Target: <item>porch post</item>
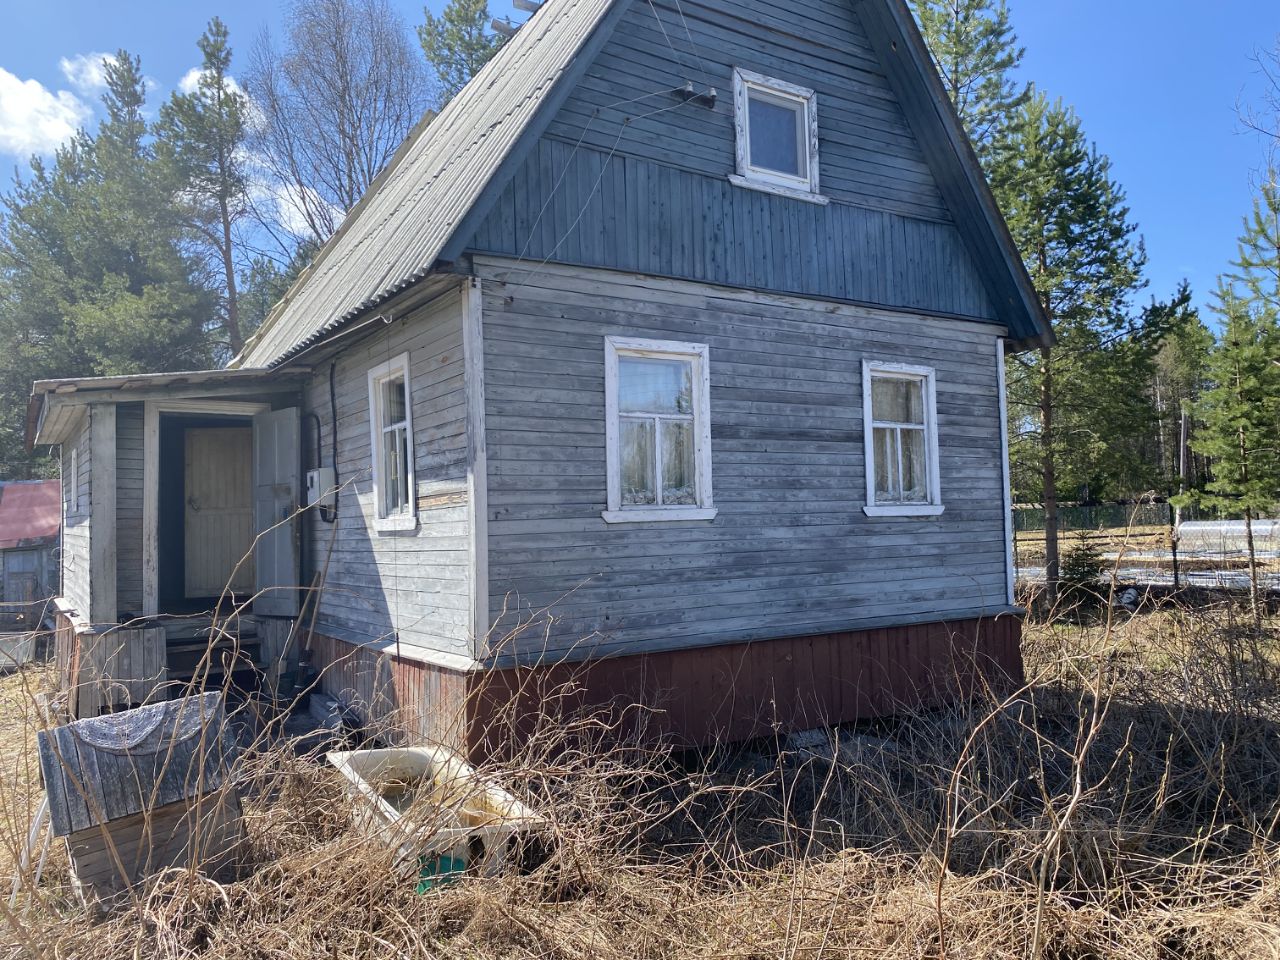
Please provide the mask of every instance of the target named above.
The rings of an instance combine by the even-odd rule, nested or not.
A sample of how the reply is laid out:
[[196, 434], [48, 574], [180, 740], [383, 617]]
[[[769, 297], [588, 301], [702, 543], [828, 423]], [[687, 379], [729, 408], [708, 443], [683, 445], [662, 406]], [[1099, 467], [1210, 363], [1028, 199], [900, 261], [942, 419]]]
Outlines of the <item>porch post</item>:
[[89, 411], [90, 449], [90, 601], [89, 620], [95, 624], [112, 624], [117, 620], [116, 487], [116, 410], [114, 404], [90, 404]]

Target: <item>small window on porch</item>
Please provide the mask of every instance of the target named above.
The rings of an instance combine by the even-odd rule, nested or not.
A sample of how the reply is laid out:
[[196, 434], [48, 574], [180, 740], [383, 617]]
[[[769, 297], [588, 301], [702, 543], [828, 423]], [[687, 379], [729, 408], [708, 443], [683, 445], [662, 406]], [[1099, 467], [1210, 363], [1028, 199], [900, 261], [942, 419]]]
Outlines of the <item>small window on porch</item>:
[[78, 468], [78, 450], [77, 446], [71, 446], [69, 453], [69, 462], [67, 466], [67, 503], [66, 516], [71, 517], [79, 516], [80, 511], [79, 483]]
[[385, 530], [412, 529], [416, 523], [413, 438], [410, 397], [409, 360], [407, 352], [369, 371], [370, 415], [373, 482], [376, 500], [375, 528]]

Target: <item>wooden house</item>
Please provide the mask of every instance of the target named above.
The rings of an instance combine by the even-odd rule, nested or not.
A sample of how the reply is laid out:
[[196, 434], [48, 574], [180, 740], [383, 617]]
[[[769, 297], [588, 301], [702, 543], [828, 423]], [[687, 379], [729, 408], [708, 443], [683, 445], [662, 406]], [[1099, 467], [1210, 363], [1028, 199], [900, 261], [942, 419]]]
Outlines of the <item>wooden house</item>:
[[243, 836], [239, 799], [229, 777], [235, 746], [226, 720], [220, 691], [65, 724], [37, 734], [42, 778], [46, 790], [51, 835], [65, 840], [75, 889], [86, 902], [106, 901], [167, 867], [194, 867], [213, 872], [233, 860]]
[[[0, 630], [23, 629], [38, 629], [44, 617], [46, 605], [57, 593], [57, 571], [56, 554], [60, 530], [59, 485], [57, 480], [0, 482]], [[0, 656], [0, 670], [6, 665]]]
[[[304, 620], [328, 689], [373, 718], [387, 716], [411, 734], [482, 746], [486, 724], [523, 690], [574, 677], [583, 701], [639, 700], [657, 707], [654, 730], [696, 742], [882, 713], [991, 676], [1020, 676], [1018, 611], [1013, 604], [1003, 379], [1004, 353], [1051, 343], [1046, 317], [903, 0], [548, 0], [455, 99], [413, 133], [228, 371], [36, 383], [29, 419], [32, 440], [61, 445], [69, 513], [63, 576], [67, 603], [93, 626], [207, 606], [222, 582], [252, 594], [256, 623], [297, 616], [302, 586], [317, 603]], [[232, 562], [252, 552], [253, 570]]]

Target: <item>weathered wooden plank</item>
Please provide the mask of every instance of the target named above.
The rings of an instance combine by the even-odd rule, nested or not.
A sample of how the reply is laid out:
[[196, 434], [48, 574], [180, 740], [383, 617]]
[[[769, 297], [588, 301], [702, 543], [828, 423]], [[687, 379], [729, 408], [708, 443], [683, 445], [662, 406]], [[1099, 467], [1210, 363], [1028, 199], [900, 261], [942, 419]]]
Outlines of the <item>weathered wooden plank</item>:
[[[337, 358], [335, 370], [339, 503], [336, 537], [330, 542], [334, 529], [313, 510], [306, 515], [312, 552], [311, 568], [325, 573], [315, 630], [360, 641], [399, 636], [403, 642], [460, 653], [472, 632], [464, 614], [470, 602], [471, 534], [468, 476], [467, 404], [462, 305], [456, 292], [400, 318], [351, 346]], [[409, 354], [414, 433], [415, 476], [420, 504], [444, 491], [457, 502], [419, 510], [417, 530], [390, 536], [374, 531], [367, 370], [405, 351]], [[329, 393], [329, 369], [318, 369], [305, 390], [305, 409], [320, 419], [319, 459], [330, 464], [334, 426]], [[316, 444], [309, 429], [308, 445]]]
[[[524, 283], [486, 283], [486, 433], [489, 446], [491, 616], [516, 601], [524, 612], [552, 607], [548, 649], [564, 652], [594, 633], [611, 649], [705, 642], [790, 631], [802, 624], [829, 630], [887, 617], [942, 616], [985, 603], [1003, 609], [998, 410], [991, 329], [928, 318], [910, 319], [794, 298], [760, 299], [675, 282], [547, 265]], [[665, 329], [669, 336], [710, 343], [713, 488], [720, 514], [714, 521], [620, 527], [603, 523], [603, 336], [608, 333], [656, 335]], [[935, 518], [869, 518], [862, 515], [863, 480], [860, 359], [868, 350], [881, 359], [930, 364], [937, 370], [943, 515]], [[504, 278], [511, 265], [482, 259], [476, 262], [486, 277]]]

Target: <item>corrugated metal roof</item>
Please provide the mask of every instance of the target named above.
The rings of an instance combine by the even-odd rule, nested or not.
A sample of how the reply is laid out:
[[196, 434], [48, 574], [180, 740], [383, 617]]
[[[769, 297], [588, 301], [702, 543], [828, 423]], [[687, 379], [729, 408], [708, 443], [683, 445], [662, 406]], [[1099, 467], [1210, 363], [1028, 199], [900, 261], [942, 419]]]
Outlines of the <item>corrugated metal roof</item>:
[[275, 362], [424, 276], [536, 114], [540, 106], [612, 4], [613, 0], [549, 0], [435, 118], [419, 127], [274, 312], [233, 364], [259, 366]]
[[53, 479], [41, 481], [11, 482], [0, 484], [0, 549], [9, 549], [54, 538], [58, 535], [61, 517], [61, 482]]
[[265, 377], [278, 377], [280, 373], [258, 368], [241, 368], [237, 369], [223, 369], [52, 379], [35, 381], [32, 390], [33, 397], [48, 394], [64, 395], [76, 392], [106, 390], [127, 391], [179, 385], [212, 386], [253, 381]]

